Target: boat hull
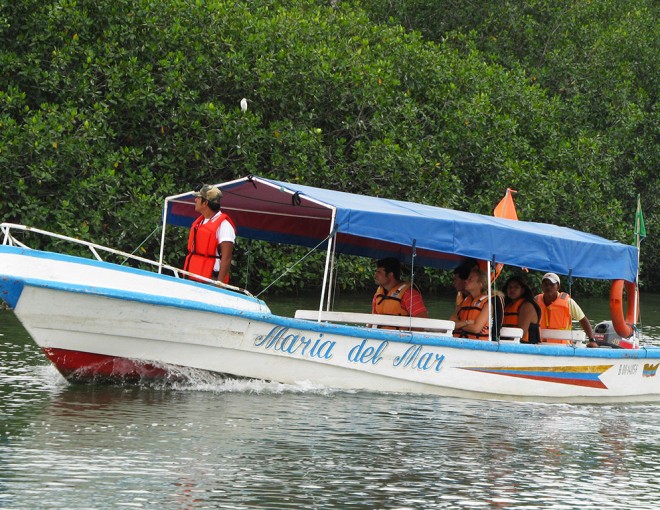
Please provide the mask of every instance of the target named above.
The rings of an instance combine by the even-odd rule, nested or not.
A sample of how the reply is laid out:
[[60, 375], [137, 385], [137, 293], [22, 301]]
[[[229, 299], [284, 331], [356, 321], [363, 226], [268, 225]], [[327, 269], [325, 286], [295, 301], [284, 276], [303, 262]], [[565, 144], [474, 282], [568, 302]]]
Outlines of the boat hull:
[[63, 375], [72, 382], [167, 380], [182, 375], [182, 368], [190, 368], [219, 374], [276, 381], [291, 384], [308, 383], [341, 389], [422, 393], [473, 398], [560, 402], [653, 401], [660, 395], [660, 378], [656, 375], [660, 354], [656, 348], [631, 351], [576, 348], [561, 346], [530, 346], [456, 339], [425, 334], [377, 330], [292, 319], [267, 313], [226, 310], [207, 310], [198, 305], [169, 306], [138, 299], [129, 300], [112, 296], [110, 292], [87, 293], [58, 289], [51, 286], [26, 284], [15, 312], [33, 338]]

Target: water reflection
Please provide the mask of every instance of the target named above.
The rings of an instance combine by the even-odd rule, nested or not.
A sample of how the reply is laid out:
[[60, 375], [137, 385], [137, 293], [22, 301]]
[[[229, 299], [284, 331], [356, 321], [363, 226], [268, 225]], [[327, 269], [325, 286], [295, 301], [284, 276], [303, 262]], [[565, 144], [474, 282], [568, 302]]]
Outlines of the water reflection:
[[105, 507], [115, 504], [150, 507], [201, 508], [208, 506], [230, 508], [354, 508], [553, 507], [593, 506], [619, 508], [634, 500], [636, 508], [653, 508], [658, 448], [657, 431], [658, 411], [651, 406], [574, 406], [481, 402], [418, 396], [288, 390], [261, 383], [219, 383], [215, 388], [163, 390], [144, 388], [64, 387], [55, 393], [10, 449], [3, 449], [3, 485], [26, 489], [16, 501], [25, 508], [45, 497], [56, 507], [70, 507], [81, 495], [88, 499], [78, 507]]

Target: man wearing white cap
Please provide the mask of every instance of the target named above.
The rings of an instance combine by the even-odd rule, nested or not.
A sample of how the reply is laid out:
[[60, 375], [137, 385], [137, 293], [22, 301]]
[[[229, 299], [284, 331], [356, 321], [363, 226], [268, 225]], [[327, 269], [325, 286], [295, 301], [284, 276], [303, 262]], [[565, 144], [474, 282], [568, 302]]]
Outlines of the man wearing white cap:
[[[581, 326], [589, 340], [588, 347], [599, 347], [595, 341], [591, 325], [587, 317], [575, 301], [565, 292], [559, 292], [560, 283], [560, 279], [558, 275], [554, 273], [546, 273], [542, 279], [542, 294], [536, 295], [536, 301], [541, 309], [540, 326], [543, 329], [572, 330], [572, 320], [579, 321]], [[571, 343], [567, 340], [548, 339], [542, 340], [551, 343]]]
[[198, 192], [194, 192], [195, 200], [195, 211], [201, 214], [191, 227], [188, 243], [188, 251], [183, 270], [208, 278], [216, 279], [220, 282], [229, 283], [229, 271], [231, 263], [235, 238], [235, 227], [229, 216], [221, 212], [220, 207], [222, 192], [215, 186], [204, 184]]

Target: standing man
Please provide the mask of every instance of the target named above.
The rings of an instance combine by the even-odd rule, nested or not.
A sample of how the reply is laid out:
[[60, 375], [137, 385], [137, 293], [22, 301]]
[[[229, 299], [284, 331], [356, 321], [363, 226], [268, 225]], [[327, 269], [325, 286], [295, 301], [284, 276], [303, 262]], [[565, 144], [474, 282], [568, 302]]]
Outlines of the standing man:
[[229, 281], [229, 273], [235, 239], [235, 226], [229, 217], [220, 211], [220, 204], [222, 193], [216, 186], [204, 184], [199, 191], [194, 193], [195, 199], [195, 211], [201, 215], [191, 226], [188, 243], [188, 252], [183, 269], [207, 278], [215, 279], [226, 285]]
[[[559, 292], [560, 284], [560, 280], [557, 274], [553, 273], [547, 273], [543, 276], [542, 283], [542, 294], [536, 295], [536, 301], [541, 310], [540, 325], [540, 329], [549, 329], [572, 330], [572, 320], [578, 320], [588, 339], [588, 347], [599, 347], [595, 340], [591, 325], [587, 317], [575, 301], [565, 292]], [[571, 343], [567, 340], [553, 339], [542, 339], [542, 342], [557, 343]]]
[[372, 313], [377, 314], [408, 316], [426, 318], [428, 317], [421, 293], [408, 282], [401, 282], [401, 265], [398, 259], [390, 257], [378, 260], [374, 278], [378, 288], [372, 300]]

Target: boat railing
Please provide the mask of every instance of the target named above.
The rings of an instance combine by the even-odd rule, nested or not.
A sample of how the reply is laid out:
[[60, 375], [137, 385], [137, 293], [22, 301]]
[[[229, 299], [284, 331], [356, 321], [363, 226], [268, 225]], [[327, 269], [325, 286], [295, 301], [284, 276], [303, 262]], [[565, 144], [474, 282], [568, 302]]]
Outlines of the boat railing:
[[161, 273], [165, 270], [171, 272], [175, 278], [193, 277], [195, 280], [204, 282], [221, 288], [246, 294], [251, 297], [253, 295], [245, 289], [223, 283], [191, 273], [182, 269], [139, 256], [94, 243], [36, 228], [14, 223], [0, 223], [0, 230], [2, 237], [2, 245], [16, 246], [27, 249], [31, 249], [31, 247], [22, 242], [13, 235], [11, 231], [21, 231], [45, 236], [82, 246], [87, 247], [95, 259], [101, 262], [107, 262], [101, 257], [100, 253], [107, 253], [124, 259], [120, 265], [123, 265], [126, 261], [131, 260], [152, 267]]
[[449, 335], [453, 332], [455, 325], [453, 321], [424, 318], [376, 314], [334, 311], [304, 310], [300, 309], [295, 312], [295, 318], [325, 322], [332, 322], [367, 325], [373, 327], [382, 326], [386, 327], [409, 328]]

